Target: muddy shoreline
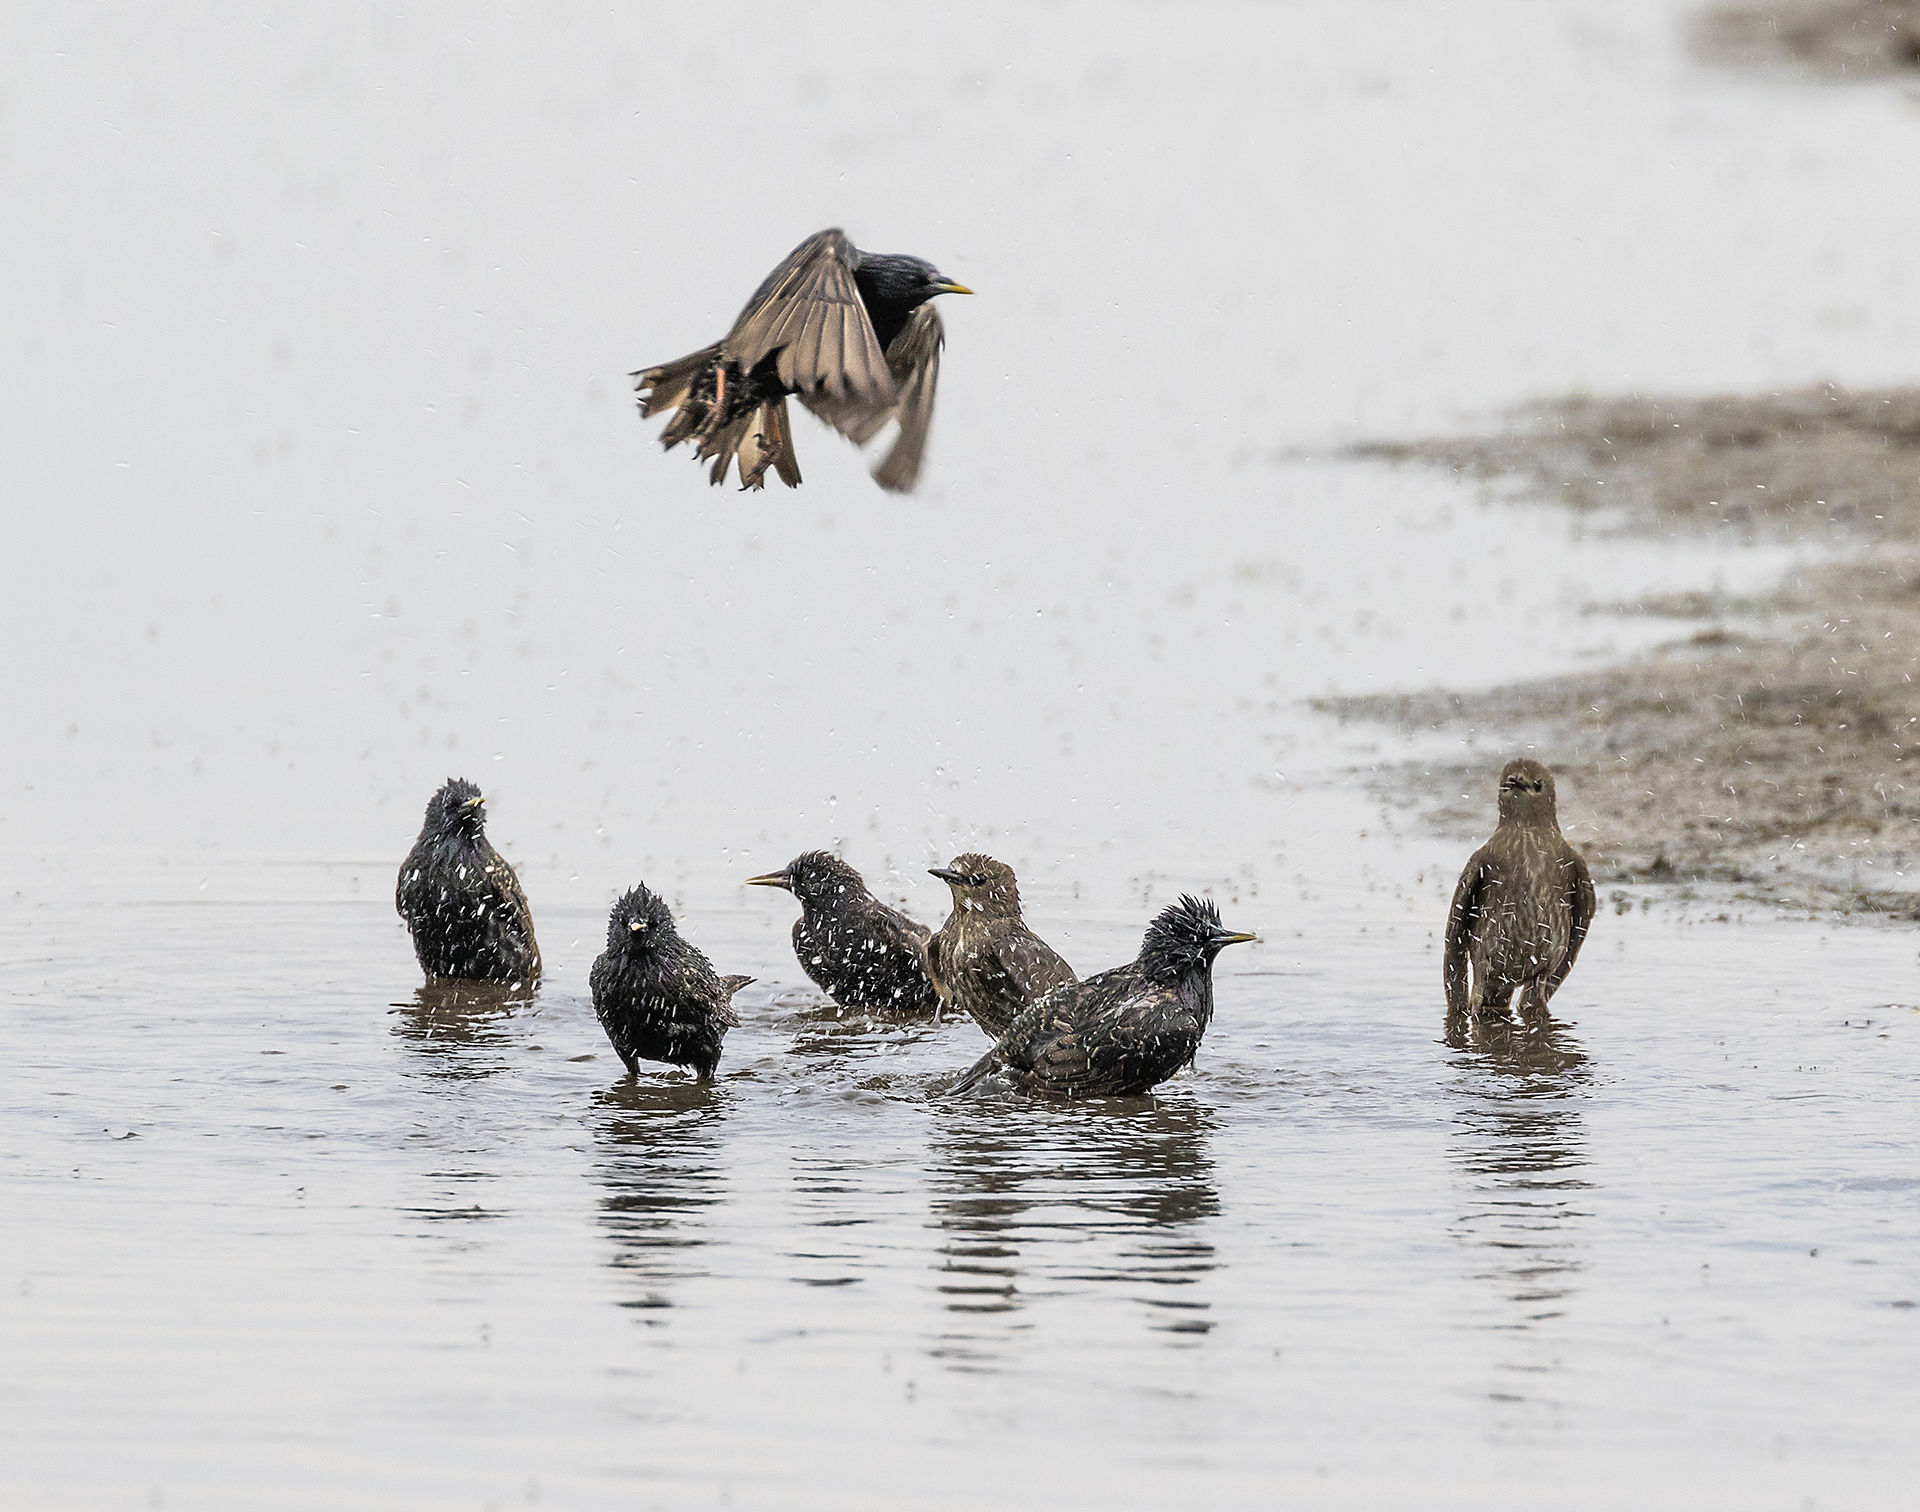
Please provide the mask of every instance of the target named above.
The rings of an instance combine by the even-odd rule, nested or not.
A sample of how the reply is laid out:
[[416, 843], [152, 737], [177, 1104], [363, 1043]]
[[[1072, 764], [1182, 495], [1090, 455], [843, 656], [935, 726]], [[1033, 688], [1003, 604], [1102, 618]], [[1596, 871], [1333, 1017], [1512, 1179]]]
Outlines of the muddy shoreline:
[[1548, 502], [1594, 514], [1599, 527], [1663, 535], [1732, 530], [1749, 539], [1789, 539], [1823, 556], [1761, 596], [1684, 595], [1596, 609], [1695, 620], [1695, 633], [1617, 666], [1472, 693], [1448, 690], [1317, 701], [1344, 722], [1388, 724], [1408, 736], [1438, 737], [1454, 753], [1379, 769], [1372, 780], [1379, 793], [1418, 805], [1433, 828], [1461, 840], [1479, 836], [1489, 823], [1492, 771], [1511, 754], [1535, 754], [1559, 773], [1563, 825], [1604, 882], [1732, 884], [1757, 901], [1808, 910], [1920, 914], [1920, 783], [1909, 761], [1920, 734], [1920, 484], [1920, 389], [1852, 393], [1827, 385], [1795, 393], [1688, 400], [1583, 398], [1530, 407], [1496, 435], [1363, 445], [1355, 453], [1477, 477], [1512, 508]]

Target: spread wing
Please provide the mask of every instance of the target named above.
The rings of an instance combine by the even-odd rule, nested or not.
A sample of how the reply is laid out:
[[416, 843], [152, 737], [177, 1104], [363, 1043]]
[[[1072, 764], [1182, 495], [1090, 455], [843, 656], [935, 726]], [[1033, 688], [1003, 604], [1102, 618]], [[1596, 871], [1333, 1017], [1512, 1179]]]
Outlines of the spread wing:
[[1597, 911], [1597, 896], [1587, 865], [1578, 852], [1570, 849], [1563, 865], [1568, 869], [1568, 899], [1571, 912], [1571, 923], [1567, 953], [1559, 967], [1548, 980], [1549, 991], [1558, 987], [1572, 969]]
[[722, 355], [746, 373], [777, 351], [776, 370], [783, 385], [804, 397], [821, 391], [835, 400], [885, 407], [894, 403], [894, 383], [852, 274], [857, 251], [841, 230], [821, 231], [800, 244], [758, 289], [721, 345]]
[[944, 334], [942, 321], [929, 302], [918, 307], [888, 351], [888, 364], [897, 395], [893, 413], [900, 426], [893, 446], [873, 476], [883, 489], [896, 492], [911, 492], [920, 471], [933, 414]]
[[934, 409], [944, 337], [944, 325], [930, 302], [917, 307], [886, 353], [893, 393], [884, 404], [814, 392], [799, 397], [813, 414], [861, 446], [871, 440], [890, 420], [898, 420], [899, 429], [893, 445], [873, 475], [882, 488], [896, 492], [911, 492], [920, 472]]
[[1469, 962], [1473, 930], [1481, 908], [1481, 893], [1484, 876], [1481, 852], [1477, 852], [1469, 861], [1459, 880], [1450, 906], [1445, 939], [1443, 973], [1447, 1004], [1449, 1013], [1463, 1013], [1470, 1007]]

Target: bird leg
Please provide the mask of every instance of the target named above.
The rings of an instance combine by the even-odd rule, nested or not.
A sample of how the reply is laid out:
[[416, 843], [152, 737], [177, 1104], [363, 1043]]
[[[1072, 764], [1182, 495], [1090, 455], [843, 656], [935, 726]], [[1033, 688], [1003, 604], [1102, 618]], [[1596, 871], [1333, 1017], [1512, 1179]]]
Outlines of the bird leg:
[[724, 424], [727, 409], [726, 396], [726, 378], [728, 363], [723, 360], [713, 368], [715, 391], [713, 399], [709, 403], [706, 416], [692, 438], [696, 444], [696, 455], [704, 455], [705, 442]]

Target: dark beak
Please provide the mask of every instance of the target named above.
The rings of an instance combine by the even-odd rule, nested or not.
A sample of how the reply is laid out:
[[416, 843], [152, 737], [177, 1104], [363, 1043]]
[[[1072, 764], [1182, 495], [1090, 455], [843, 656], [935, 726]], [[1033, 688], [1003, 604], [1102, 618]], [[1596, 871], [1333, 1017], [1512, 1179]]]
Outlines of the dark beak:
[[791, 877], [785, 870], [748, 878], [744, 885], [776, 887], [791, 891]]
[[929, 868], [929, 874], [953, 886], [964, 886], [968, 884], [968, 879], [966, 875], [948, 868], [937, 868]]
[[1258, 936], [1252, 933], [1237, 932], [1233, 933], [1219, 933], [1214, 936], [1215, 945], [1223, 946], [1235, 943], [1241, 943], [1258, 942]]

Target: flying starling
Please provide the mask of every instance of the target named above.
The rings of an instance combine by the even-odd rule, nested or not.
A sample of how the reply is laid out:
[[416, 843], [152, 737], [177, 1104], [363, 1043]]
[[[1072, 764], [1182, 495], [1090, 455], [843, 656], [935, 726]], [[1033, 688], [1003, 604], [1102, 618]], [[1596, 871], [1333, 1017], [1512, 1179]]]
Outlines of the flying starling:
[[1444, 980], [1449, 1014], [1506, 1009], [1518, 988], [1521, 1011], [1544, 1008], [1573, 966], [1596, 911], [1596, 896], [1587, 866], [1578, 852], [1564, 839], [1557, 820], [1554, 779], [1547, 766], [1524, 757], [1508, 763], [1501, 774], [1498, 801], [1499, 822], [1490, 841], [1470, 858], [1454, 893], [1448, 919], [1444, 958]]
[[1162, 911], [1147, 929], [1139, 954], [1132, 963], [1053, 990], [1020, 1015], [999, 1042], [949, 1090], [961, 1093], [997, 1070], [1006, 1069], [1014, 1086], [1025, 1093], [1071, 1099], [1143, 1094], [1192, 1062], [1213, 1013], [1212, 965], [1219, 951], [1228, 944], [1255, 940], [1255, 935], [1224, 930], [1215, 905], [1188, 895]]
[[631, 1075], [643, 1059], [691, 1067], [703, 1081], [712, 1079], [726, 1032], [741, 1022], [730, 1001], [738, 990], [755, 979], [745, 976], [718, 976], [704, 953], [681, 938], [667, 904], [639, 883], [615, 904], [610, 915], [607, 950], [595, 960], [589, 978], [596, 1015]]
[[965, 854], [946, 867], [930, 869], [930, 874], [948, 883], [953, 897], [953, 912], [927, 946], [928, 972], [941, 996], [966, 1011], [991, 1038], [1000, 1039], [1020, 1012], [1050, 989], [1077, 980], [1071, 967], [1023, 923], [1016, 879], [1010, 867], [985, 855]]
[[941, 293], [972, 293], [918, 257], [864, 253], [836, 228], [803, 241], [756, 291], [725, 338], [682, 359], [633, 373], [643, 418], [676, 409], [661, 438], [665, 450], [691, 440], [698, 461], [714, 460], [709, 482], [718, 486], [735, 465], [743, 489], [760, 489], [770, 466], [790, 488], [800, 483], [786, 403], [788, 393], [853, 442], [864, 446], [890, 421], [898, 421], [898, 437], [873, 476], [887, 491], [910, 492], [919, 474], [934, 405], [944, 333], [941, 319], [927, 302]]
[[430, 800], [418, 839], [399, 871], [395, 907], [407, 922], [420, 966], [430, 981], [446, 978], [532, 984], [540, 978], [541, 962], [527, 900], [513, 869], [486, 840], [483, 798], [477, 786], [452, 778]]
[[939, 1000], [925, 966], [929, 929], [872, 897], [856, 868], [824, 851], [804, 852], [781, 871], [749, 878], [746, 885], [772, 886], [792, 892], [803, 910], [792, 931], [795, 953], [806, 975], [837, 1003], [846, 1008], [896, 1015], [929, 1015], [938, 1013]]

